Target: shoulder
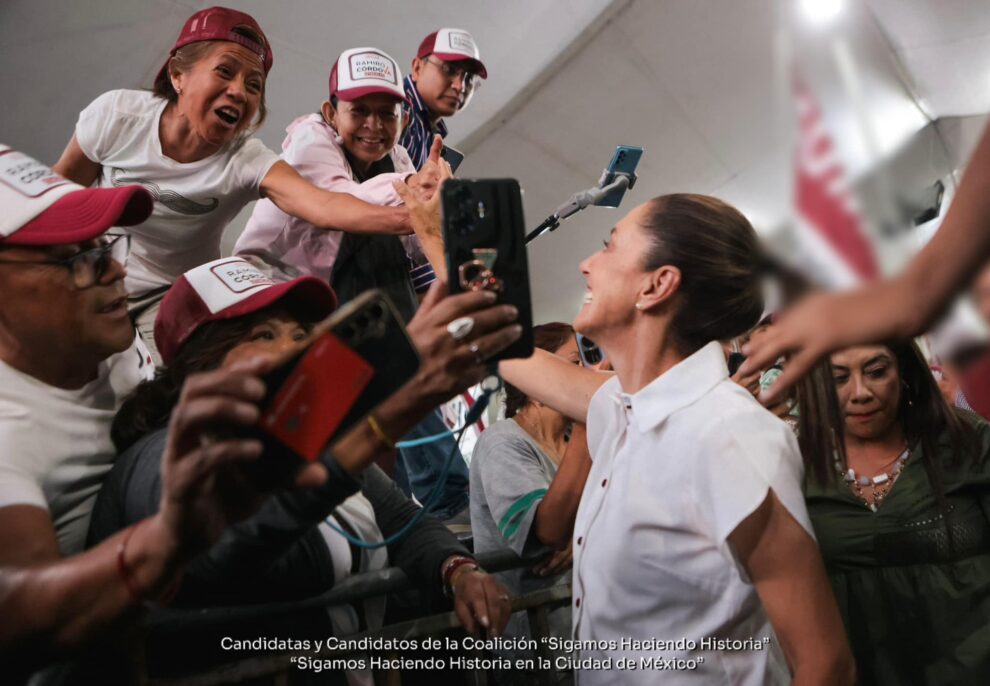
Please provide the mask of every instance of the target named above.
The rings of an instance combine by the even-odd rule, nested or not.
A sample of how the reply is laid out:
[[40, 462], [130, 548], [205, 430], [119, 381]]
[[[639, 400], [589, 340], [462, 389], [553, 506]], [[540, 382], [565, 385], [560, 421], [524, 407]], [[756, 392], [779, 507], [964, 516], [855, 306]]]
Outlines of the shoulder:
[[87, 109], [92, 110], [100, 110], [118, 115], [139, 117], [153, 114], [163, 103], [163, 99], [149, 91], [125, 89], [119, 89], [106, 92], [95, 99]]
[[522, 452], [533, 452], [523, 432], [513, 419], [505, 419], [497, 422], [484, 430], [479, 437], [472, 454], [472, 462], [480, 458], [482, 462], [500, 460], [510, 455]]

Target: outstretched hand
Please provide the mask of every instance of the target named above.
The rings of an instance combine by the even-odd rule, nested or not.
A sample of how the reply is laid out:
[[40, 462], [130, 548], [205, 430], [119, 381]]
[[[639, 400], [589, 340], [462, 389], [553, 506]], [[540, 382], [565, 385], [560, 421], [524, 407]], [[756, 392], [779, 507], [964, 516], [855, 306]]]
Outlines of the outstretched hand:
[[[163, 489], [160, 510], [166, 530], [173, 536], [175, 549], [194, 552], [204, 549], [217, 539], [226, 527], [254, 513], [268, 494], [245, 477], [241, 464], [258, 459], [263, 452], [260, 440], [234, 437], [215, 438], [254, 425], [261, 414], [257, 404], [265, 396], [265, 385], [261, 377], [271, 366], [270, 358], [254, 358], [229, 368], [192, 375], [187, 379], [171, 419], [161, 468]], [[316, 464], [307, 467], [297, 476], [296, 485], [315, 486], [324, 482], [327, 475], [324, 466]]]

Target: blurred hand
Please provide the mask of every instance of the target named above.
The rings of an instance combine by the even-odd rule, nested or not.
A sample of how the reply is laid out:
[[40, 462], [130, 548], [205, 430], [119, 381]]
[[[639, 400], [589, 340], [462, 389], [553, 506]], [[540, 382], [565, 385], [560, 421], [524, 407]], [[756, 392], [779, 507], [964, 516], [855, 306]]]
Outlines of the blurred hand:
[[[421, 357], [421, 367], [414, 379], [405, 387], [406, 391], [415, 393], [432, 408], [483, 379], [488, 374], [485, 360], [509, 346], [521, 336], [522, 327], [515, 323], [519, 314], [512, 305], [495, 305], [496, 295], [488, 291], [467, 292], [451, 296], [446, 295], [446, 285], [438, 280], [426, 294], [416, 314], [406, 328]], [[470, 333], [457, 341], [446, 328], [453, 320], [468, 316], [474, 321]]]
[[[204, 549], [217, 539], [226, 527], [254, 513], [267, 495], [246, 479], [240, 467], [246, 461], [258, 459], [262, 453], [262, 444], [259, 440], [239, 438], [213, 439], [223, 427], [245, 428], [253, 425], [261, 414], [257, 404], [265, 396], [265, 385], [260, 376], [271, 367], [271, 358], [256, 358], [225, 369], [191, 375], [186, 381], [170, 421], [166, 445], [162, 460], [162, 493], [160, 511], [165, 530], [171, 534], [174, 549], [194, 552]], [[318, 485], [326, 479], [326, 471], [322, 465], [310, 465], [297, 478], [297, 485]]]
[[422, 241], [430, 239], [442, 240], [441, 199], [439, 188], [442, 183], [451, 177], [449, 166], [445, 161], [441, 160], [442, 165], [439, 169], [435, 184], [431, 186], [424, 186], [413, 183], [404, 183], [398, 180], [393, 182], [393, 186], [409, 211], [410, 223], [414, 232]]
[[[837, 350], [854, 345], [882, 341], [895, 336], [899, 322], [896, 314], [887, 314], [877, 303], [871, 302], [873, 287], [859, 291], [834, 295], [814, 294], [804, 299], [787, 312], [758, 339], [749, 342], [742, 348], [747, 357], [737, 372], [745, 377], [760, 369], [767, 368], [781, 357], [785, 357], [784, 371], [771, 387], [760, 393], [759, 398], [764, 405], [771, 406], [783, 400], [793, 385], [809, 371], [818, 360]], [[906, 299], [911, 294], [903, 294]]]
[[758, 397], [760, 392], [760, 387], [759, 383], [762, 372], [759, 368], [750, 373], [746, 374], [742, 374], [742, 367], [734, 373], [729, 379], [736, 383], [751, 393], [754, 397]]
[[571, 568], [572, 564], [572, 546], [569, 545], [562, 550], [557, 551], [546, 559], [542, 561], [533, 568], [534, 575], [542, 576], [554, 576], [562, 573]]
[[433, 198], [443, 181], [452, 175], [449, 164], [441, 157], [443, 146], [442, 138], [438, 134], [434, 139], [427, 161], [419, 171], [406, 179], [406, 187], [412, 191], [419, 202], [427, 202]]
[[466, 570], [453, 578], [454, 610], [469, 634], [478, 635], [481, 628], [487, 629], [488, 636], [500, 636], [511, 615], [511, 600], [507, 589], [492, 577], [480, 570]]

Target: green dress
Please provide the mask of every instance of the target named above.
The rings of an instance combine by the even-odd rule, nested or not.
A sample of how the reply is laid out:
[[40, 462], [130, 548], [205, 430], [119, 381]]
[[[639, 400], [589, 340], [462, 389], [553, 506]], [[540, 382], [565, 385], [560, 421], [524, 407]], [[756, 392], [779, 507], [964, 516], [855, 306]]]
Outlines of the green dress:
[[990, 686], [990, 424], [972, 416], [981, 447], [980, 459], [957, 466], [947, 464], [950, 452], [945, 440], [939, 442], [939, 452], [945, 464], [943, 475], [947, 501], [951, 509], [952, 534], [949, 538], [918, 448], [912, 453], [891, 492], [874, 513], [838, 478], [824, 487], [811, 478], [806, 484], [807, 506], [857, 664], [858, 683], [896, 686], [967, 684]]

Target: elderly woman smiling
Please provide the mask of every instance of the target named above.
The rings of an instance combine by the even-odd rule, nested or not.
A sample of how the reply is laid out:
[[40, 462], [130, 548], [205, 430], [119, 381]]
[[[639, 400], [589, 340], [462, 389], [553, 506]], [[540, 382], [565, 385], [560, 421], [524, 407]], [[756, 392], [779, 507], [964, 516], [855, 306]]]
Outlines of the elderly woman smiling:
[[218, 257], [222, 230], [248, 202], [266, 196], [287, 213], [315, 224], [359, 232], [406, 234], [413, 232], [405, 208], [373, 206], [348, 194], [328, 192], [312, 185], [250, 134], [263, 121], [266, 78], [273, 61], [271, 46], [257, 22], [248, 14], [216, 6], [196, 13], [186, 23], [167, 60], [154, 81], [153, 91], [113, 90], [99, 97], [80, 114], [75, 133], [54, 169], [82, 185], [115, 186], [140, 183], [156, 197], [152, 217], [140, 227], [130, 228], [133, 238], [126, 285], [131, 297], [130, 310], [146, 342], [153, 343], [152, 327], [158, 303], [171, 283], [187, 270]]

